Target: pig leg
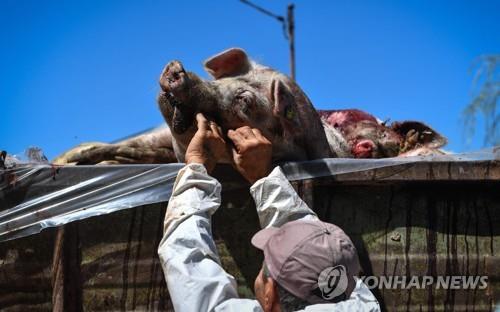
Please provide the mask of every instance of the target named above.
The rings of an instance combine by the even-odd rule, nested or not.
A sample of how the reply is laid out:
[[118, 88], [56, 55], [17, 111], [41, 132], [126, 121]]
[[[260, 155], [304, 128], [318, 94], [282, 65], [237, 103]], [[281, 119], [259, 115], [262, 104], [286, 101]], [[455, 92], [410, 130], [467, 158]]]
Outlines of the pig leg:
[[165, 163], [178, 162], [173, 152], [171, 134], [169, 129], [166, 127], [113, 144], [97, 143], [84, 143], [72, 149], [57, 157], [53, 162], [57, 164], [105, 164], [128, 164], [151, 163]]

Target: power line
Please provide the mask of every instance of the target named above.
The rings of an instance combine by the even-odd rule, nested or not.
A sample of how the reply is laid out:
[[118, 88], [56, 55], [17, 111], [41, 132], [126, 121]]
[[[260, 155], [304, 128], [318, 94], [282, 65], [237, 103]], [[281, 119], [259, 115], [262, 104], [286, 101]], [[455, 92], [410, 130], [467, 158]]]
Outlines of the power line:
[[248, 5], [261, 12], [262, 13], [274, 18], [283, 23], [287, 23], [285, 21], [285, 18], [282, 16], [277, 15], [255, 4], [247, 0], [239, 0], [242, 2]]
[[247, 0], [239, 0], [243, 3], [270, 17], [274, 18], [282, 24], [282, 28], [285, 39], [289, 42], [290, 58], [290, 75], [293, 80], [295, 80], [295, 50], [294, 29], [295, 28], [294, 21], [294, 13], [293, 15], [294, 5], [290, 3], [287, 8], [287, 18], [276, 14], [253, 3]]

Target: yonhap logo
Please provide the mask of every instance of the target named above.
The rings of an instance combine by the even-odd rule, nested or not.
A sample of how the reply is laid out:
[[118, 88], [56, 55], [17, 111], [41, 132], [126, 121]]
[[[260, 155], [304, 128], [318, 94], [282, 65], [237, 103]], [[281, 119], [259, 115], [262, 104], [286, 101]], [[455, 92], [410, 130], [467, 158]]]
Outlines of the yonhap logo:
[[333, 267], [329, 267], [323, 270], [320, 274], [318, 278], [318, 288], [320, 289], [322, 296], [325, 300], [331, 300], [345, 293], [348, 286], [348, 282], [347, 271], [344, 265], [338, 265]]

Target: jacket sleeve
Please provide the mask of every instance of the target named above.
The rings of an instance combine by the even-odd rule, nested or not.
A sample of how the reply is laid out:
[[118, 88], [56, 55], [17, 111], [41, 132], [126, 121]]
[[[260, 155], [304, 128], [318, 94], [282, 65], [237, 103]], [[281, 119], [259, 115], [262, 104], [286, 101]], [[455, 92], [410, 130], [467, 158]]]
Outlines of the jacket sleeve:
[[175, 311], [213, 311], [218, 304], [229, 299], [238, 297], [235, 279], [222, 269], [211, 231], [211, 216], [220, 205], [221, 187], [218, 181], [207, 174], [205, 167], [200, 164], [189, 164], [180, 171], [177, 177], [168, 206], [164, 226], [164, 235], [160, 243], [158, 250], [168, 289]]
[[254, 183], [250, 189], [250, 193], [254, 199], [261, 226], [262, 228], [273, 227], [279, 227], [285, 223], [300, 219], [318, 220], [317, 216], [298, 195], [283, 173], [280, 167], [277, 166], [267, 177], [261, 179]]

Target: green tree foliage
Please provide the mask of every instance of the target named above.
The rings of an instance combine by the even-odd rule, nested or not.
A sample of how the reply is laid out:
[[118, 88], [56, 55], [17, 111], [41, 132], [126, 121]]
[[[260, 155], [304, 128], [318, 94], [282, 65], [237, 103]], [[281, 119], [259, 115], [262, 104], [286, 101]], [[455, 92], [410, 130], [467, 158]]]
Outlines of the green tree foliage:
[[473, 64], [472, 69], [474, 76], [472, 86], [472, 100], [466, 107], [463, 112], [464, 125], [464, 129], [467, 141], [470, 142], [475, 133], [477, 125], [476, 125], [478, 116], [482, 116], [484, 120], [485, 131], [484, 140], [484, 145], [500, 145], [500, 116], [497, 103], [500, 96], [500, 54], [484, 55], [479, 57]]

